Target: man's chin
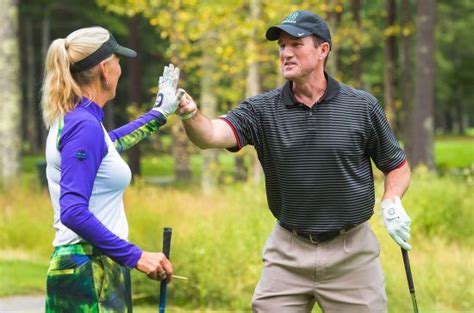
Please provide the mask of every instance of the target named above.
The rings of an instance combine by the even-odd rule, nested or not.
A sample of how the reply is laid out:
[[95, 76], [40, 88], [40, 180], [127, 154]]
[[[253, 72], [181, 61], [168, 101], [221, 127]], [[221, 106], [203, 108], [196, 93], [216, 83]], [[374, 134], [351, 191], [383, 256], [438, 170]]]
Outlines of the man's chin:
[[297, 76], [294, 73], [290, 72], [283, 72], [282, 74], [285, 79], [288, 80], [292, 80]]

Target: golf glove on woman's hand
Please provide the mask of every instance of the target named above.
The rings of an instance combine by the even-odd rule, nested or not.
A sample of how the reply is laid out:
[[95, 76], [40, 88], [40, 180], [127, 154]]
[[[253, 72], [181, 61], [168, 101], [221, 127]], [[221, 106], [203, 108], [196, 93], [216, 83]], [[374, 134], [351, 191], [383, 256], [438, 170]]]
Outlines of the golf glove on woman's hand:
[[410, 224], [411, 222], [409, 217], [402, 206], [401, 201], [399, 197], [396, 197], [392, 199], [386, 199], [381, 202], [382, 214], [384, 224], [387, 230], [390, 235], [401, 247], [407, 251], [411, 249], [411, 245], [406, 242], [410, 237]]
[[160, 112], [166, 118], [175, 112], [181, 98], [184, 93], [185, 92], [180, 89], [177, 94], [177, 86], [179, 79], [179, 68], [174, 66], [173, 64], [169, 64], [169, 66], [165, 66], [163, 74], [159, 79], [158, 92], [153, 110]]

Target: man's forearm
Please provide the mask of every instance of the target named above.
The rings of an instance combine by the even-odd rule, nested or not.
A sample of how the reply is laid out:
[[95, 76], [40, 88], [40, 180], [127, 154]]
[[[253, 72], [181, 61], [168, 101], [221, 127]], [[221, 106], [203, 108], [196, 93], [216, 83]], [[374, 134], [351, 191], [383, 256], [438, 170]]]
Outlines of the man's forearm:
[[183, 125], [186, 133], [189, 139], [197, 146], [202, 149], [212, 148], [213, 128], [212, 123], [210, 119], [204, 115], [198, 110], [195, 115], [191, 118], [183, 121]]
[[386, 174], [385, 179], [385, 183], [384, 194], [382, 199], [391, 199], [397, 196], [401, 198], [405, 192], [408, 188], [410, 181], [411, 172], [407, 162], [401, 167], [393, 170]]
[[181, 99], [178, 109], [178, 114], [181, 116], [184, 128], [189, 139], [197, 146], [202, 149], [215, 148], [229, 148], [237, 146], [237, 140], [231, 125], [220, 119], [210, 119], [199, 111], [195, 102], [194, 102], [189, 94], [186, 93]]

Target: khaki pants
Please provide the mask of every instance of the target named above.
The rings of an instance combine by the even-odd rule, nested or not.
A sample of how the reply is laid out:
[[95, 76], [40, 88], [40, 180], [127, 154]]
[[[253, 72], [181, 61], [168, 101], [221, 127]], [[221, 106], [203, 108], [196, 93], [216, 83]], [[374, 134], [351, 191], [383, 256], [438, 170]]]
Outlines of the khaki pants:
[[380, 247], [378, 241], [368, 223], [366, 222], [327, 242], [314, 244], [289, 232], [277, 224], [268, 239], [264, 248], [263, 257], [264, 267], [253, 297], [252, 306], [254, 312], [281, 313], [310, 312], [316, 302], [325, 313], [345, 313], [374, 312], [381, 313], [386, 312], [386, 297], [383, 274], [379, 258]]

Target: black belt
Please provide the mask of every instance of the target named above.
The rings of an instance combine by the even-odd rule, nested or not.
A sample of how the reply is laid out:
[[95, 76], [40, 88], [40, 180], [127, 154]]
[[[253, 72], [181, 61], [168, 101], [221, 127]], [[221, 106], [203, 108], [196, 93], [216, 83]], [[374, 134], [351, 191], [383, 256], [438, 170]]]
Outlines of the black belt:
[[288, 231], [292, 232], [293, 234], [310, 241], [311, 242], [316, 244], [319, 243], [325, 242], [333, 239], [336, 237], [345, 233], [349, 230], [355, 227], [357, 225], [350, 225], [339, 230], [325, 232], [323, 233], [314, 233], [300, 232], [295, 230], [291, 227], [279, 221], [278, 220], [279, 225]]

